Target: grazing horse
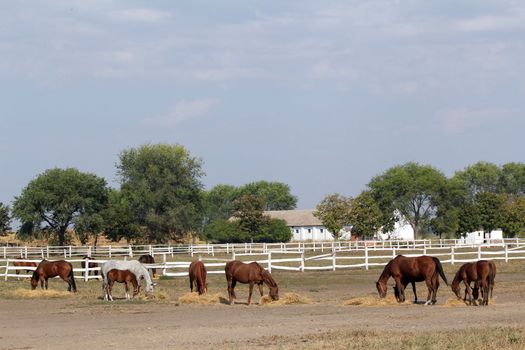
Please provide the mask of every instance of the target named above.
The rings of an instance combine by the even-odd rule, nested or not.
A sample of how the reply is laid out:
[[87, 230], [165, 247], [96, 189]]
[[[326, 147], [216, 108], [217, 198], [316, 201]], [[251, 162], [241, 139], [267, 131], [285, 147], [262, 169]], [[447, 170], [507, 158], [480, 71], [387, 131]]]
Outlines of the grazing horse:
[[190, 289], [192, 293], [194, 285], [200, 296], [201, 295], [207, 292], [206, 276], [207, 272], [205, 267], [202, 261], [196, 261], [192, 262], [189, 267], [189, 275]]
[[[155, 260], [153, 256], [148, 254], [147, 254], [140, 256], [138, 259], [138, 261], [144, 264], [155, 264]], [[154, 278], [156, 274], [156, 268], [150, 268], [150, 269], [152, 273], [152, 277]]]
[[[14, 261], [13, 264], [14, 266], [21, 267], [37, 267], [37, 263], [33, 262], [18, 261]], [[26, 271], [27, 273], [35, 271], [32, 269], [27, 269]], [[17, 276], [18, 275], [19, 275], [20, 270], [18, 268], [16, 271]], [[21, 260], [24, 258], [18, 258], [17, 259]]]
[[271, 276], [261, 265], [256, 262], [248, 263], [248, 264], [235, 260], [227, 263], [225, 267], [225, 271], [228, 287], [228, 292], [230, 304], [233, 304], [236, 297], [234, 290], [237, 282], [244, 283], [249, 283], [249, 290], [248, 305], [250, 305], [254, 284], [258, 285], [261, 296], [263, 296], [263, 282], [269, 287], [269, 294], [272, 300], [279, 300], [278, 291], [278, 285]]
[[398, 302], [405, 302], [405, 297], [404, 290], [408, 283], [412, 283], [415, 299], [414, 303], [417, 303], [417, 298], [415, 282], [425, 281], [428, 289], [428, 295], [425, 305], [436, 304], [436, 296], [439, 285], [439, 275], [448, 286], [448, 283], [441, 264], [438, 258], [428, 256], [412, 257], [407, 257], [399, 255], [388, 262], [376, 283], [376, 287], [381, 298], [385, 298], [387, 291], [387, 281], [392, 276], [396, 284], [394, 288], [396, 298]]
[[[460, 284], [462, 281], [465, 285], [465, 292], [463, 300], [466, 301], [468, 294], [470, 304], [477, 305], [477, 300], [479, 296], [479, 291], [481, 286], [482, 298], [483, 296], [482, 305], [488, 305], [489, 295], [492, 297], [495, 276], [496, 274], [496, 269], [495, 265], [492, 261], [480, 260], [480, 261], [463, 264], [457, 272], [451, 286], [453, 291], [460, 300], [461, 298]], [[472, 290], [471, 283], [474, 282], [474, 287]]]
[[129, 292], [131, 285], [133, 286], [133, 297], [139, 294], [140, 289], [140, 285], [137, 281], [136, 277], [131, 271], [125, 270], [111, 269], [113, 270], [108, 271], [107, 276], [108, 283], [105, 287], [104, 292], [104, 300], [109, 300], [113, 301], [112, 293], [111, 295], [114, 282], [125, 283], [126, 299], [131, 299]]
[[62, 279], [68, 283], [68, 291], [72, 291], [77, 292], [76, 284], [74, 277], [72, 264], [64, 260], [54, 261], [42, 260], [37, 267], [33, 274], [31, 278], [31, 284], [32, 290], [36, 289], [40, 280], [42, 290], [45, 283], [45, 289], [48, 289], [48, 279], [58, 276]]
[[[81, 265], [82, 269], [85, 269], [86, 265], [86, 260], [88, 260], [87, 265], [88, 268], [94, 268], [98, 267], [98, 263], [88, 261], [94, 258], [90, 257], [91, 256], [85, 256], [83, 257], [82, 258]], [[91, 275], [91, 272], [93, 272], [93, 275], [98, 276], [98, 270], [96, 270], [90, 271], [92, 270], [88, 271], [88, 275]]]
[[145, 290], [147, 295], [153, 295], [153, 284], [150, 276], [148, 271], [139, 261], [133, 260], [126, 261], [124, 260], [108, 260], [103, 264], [101, 268], [101, 272], [103, 279], [103, 289], [107, 287], [108, 282], [107, 278], [107, 274], [110, 270], [114, 269], [123, 270], [127, 270], [133, 273], [136, 277], [139, 284], [143, 277], [146, 281], [146, 286]]

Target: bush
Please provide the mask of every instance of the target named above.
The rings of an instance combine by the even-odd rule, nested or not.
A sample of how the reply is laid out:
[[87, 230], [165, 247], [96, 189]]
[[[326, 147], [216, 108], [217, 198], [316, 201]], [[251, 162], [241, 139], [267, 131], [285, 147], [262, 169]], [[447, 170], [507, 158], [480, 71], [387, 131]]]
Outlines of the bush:
[[252, 233], [244, 230], [241, 228], [238, 221], [231, 221], [220, 219], [208, 225], [205, 229], [203, 237], [207, 240], [218, 243], [231, 243], [262, 242], [266, 243], [279, 242], [287, 242], [291, 239], [292, 233], [283, 220], [271, 219], [261, 226], [259, 233]]

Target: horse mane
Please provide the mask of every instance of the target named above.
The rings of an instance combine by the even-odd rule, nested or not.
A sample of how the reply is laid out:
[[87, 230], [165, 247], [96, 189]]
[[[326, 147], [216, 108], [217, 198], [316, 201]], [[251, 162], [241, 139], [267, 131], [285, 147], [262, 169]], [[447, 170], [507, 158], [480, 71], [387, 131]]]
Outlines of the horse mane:
[[394, 260], [395, 259], [391, 259], [386, 265], [378, 280], [378, 282], [381, 281], [385, 280], [385, 282], [389, 278], [391, 273], [390, 269], [391, 265]]
[[267, 283], [269, 287], [277, 287], [277, 284], [273, 278], [272, 278], [271, 274], [264, 269], [262, 269], [261, 275], [263, 279], [263, 281]]

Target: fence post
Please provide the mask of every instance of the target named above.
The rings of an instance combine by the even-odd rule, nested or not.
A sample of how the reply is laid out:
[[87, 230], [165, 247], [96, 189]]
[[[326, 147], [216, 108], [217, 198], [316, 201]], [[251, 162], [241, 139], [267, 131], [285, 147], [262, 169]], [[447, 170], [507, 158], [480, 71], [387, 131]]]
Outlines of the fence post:
[[91, 257], [92, 255], [92, 251], [91, 246], [88, 247], [87, 256]]
[[71, 259], [72, 255], [72, 247], [71, 246], [67, 247], [69, 248], [69, 256]]
[[368, 247], [369, 246], [365, 245], [365, 269], [368, 270], [369, 268], [368, 264], [369, 264]]
[[112, 248], [110, 244], [109, 246], [109, 258], [113, 257], [112, 256]]
[[267, 252], [268, 256], [268, 264], [267, 262], [268, 267], [268, 271], [270, 274], [272, 269], [271, 258], [271, 250]]
[[8, 277], [9, 263], [9, 259], [6, 260], [5, 273], [5, 280], [6, 282]]
[[49, 258], [49, 246], [46, 246], [46, 256], [48, 260]]
[[508, 260], [508, 247], [507, 243], [504, 243], [504, 247], [505, 261], [507, 264]]
[[3, 254], [5, 260], [7, 257], [7, 247], [3, 247]]
[[304, 249], [301, 253], [301, 257], [300, 270], [302, 272], [304, 272], [305, 268], [305, 256]]
[[27, 259], [28, 251], [27, 246], [25, 246], [24, 251], [25, 259]]
[[478, 253], [477, 251], [478, 256], [478, 260], [481, 260], [481, 245], [478, 245]]
[[133, 257], [133, 252], [132, 247], [130, 244], [128, 248], [129, 252], [129, 257]]
[[212, 244], [211, 247], [211, 252], [212, 256], [215, 256], [214, 250], [214, 246]]
[[164, 277], [166, 274], [167, 269], [167, 265], [166, 262], [167, 264], [166, 254], [163, 254], [163, 268], [162, 273]]
[[236, 260], [236, 255], [234, 250], [232, 248], [232, 260]]
[[455, 247], [453, 246], [451, 246], [451, 265], [454, 265], [455, 261], [454, 252], [455, 254]]
[[88, 281], [89, 269], [88, 271], [89, 265], [89, 260], [86, 256], [86, 258], [84, 258], [84, 282], [86, 282]]
[[332, 252], [332, 270], [335, 271], [336, 271], [336, 252], [334, 249]]
[[226, 254], [229, 254], [229, 243], [226, 243]]
[[396, 256], [396, 249], [394, 248], [392, 248], [392, 258], [395, 258]]
[[63, 249], [64, 258], [67, 258], [67, 250], [65, 249]]

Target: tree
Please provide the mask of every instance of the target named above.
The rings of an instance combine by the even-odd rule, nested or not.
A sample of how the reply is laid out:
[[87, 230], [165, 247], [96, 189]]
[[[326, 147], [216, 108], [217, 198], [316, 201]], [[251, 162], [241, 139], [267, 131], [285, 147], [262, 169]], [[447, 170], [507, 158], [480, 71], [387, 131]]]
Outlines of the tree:
[[143, 240], [150, 242], [165, 242], [171, 239], [179, 239], [188, 233], [194, 234], [201, 225], [202, 219], [202, 184], [200, 179], [203, 175], [201, 160], [190, 155], [189, 151], [180, 145], [158, 144], [128, 149], [121, 152], [117, 166], [121, 184], [121, 194], [129, 208], [134, 224], [140, 227]]
[[106, 237], [114, 241], [118, 241], [123, 238], [131, 242], [138, 241], [142, 238], [142, 232], [141, 227], [137, 224], [129, 203], [126, 197], [122, 195], [121, 191], [114, 189], [109, 191], [108, 201], [108, 205], [103, 214], [104, 222], [104, 232]]
[[476, 231], [481, 229], [481, 220], [479, 212], [479, 208], [473, 203], [467, 203], [460, 208], [458, 215], [458, 234], [464, 234]]
[[369, 191], [365, 191], [351, 201], [349, 222], [352, 224], [352, 233], [354, 233], [361, 237], [371, 237], [375, 234], [380, 231], [382, 224], [382, 213], [378, 205]]
[[239, 190], [239, 196], [248, 195], [252, 195], [261, 198], [264, 204], [263, 209], [267, 211], [272, 210], [290, 210], [296, 208], [297, 198], [290, 193], [290, 187], [284, 183], [276, 182], [270, 182], [262, 180], [264, 181], [253, 182], [240, 187]]
[[383, 214], [383, 219], [385, 223], [384, 230], [391, 230], [392, 222], [400, 218], [395, 218], [395, 211], [399, 212], [409, 223], [413, 227], [415, 238], [419, 239], [425, 223], [430, 223], [430, 220], [435, 216], [437, 207], [437, 201], [446, 183], [446, 177], [439, 171], [428, 165], [420, 165], [416, 163], [410, 162], [403, 165], [393, 167], [389, 169], [381, 175], [374, 177], [368, 185], [374, 198], [378, 202]]
[[203, 193], [203, 208], [204, 210], [203, 227], [219, 219], [227, 219], [231, 217], [235, 211], [234, 204], [237, 197], [239, 197], [239, 190], [233, 186], [227, 185], [217, 185], [210, 190]]
[[234, 207], [235, 211], [233, 215], [238, 220], [239, 226], [242, 230], [248, 232], [253, 236], [258, 235], [261, 231], [263, 226], [267, 224], [270, 218], [267, 216], [263, 215], [264, 202], [262, 198], [252, 195], [243, 195], [234, 202]]
[[11, 229], [10, 224], [11, 219], [10, 218], [9, 211], [9, 207], [0, 202], [0, 236], [4, 235]]
[[501, 184], [502, 192], [513, 195], [520, 196], [525, 196], [525, 163], [507, 163], [502, 166], [501, 171]]
[[350, 197], [346, 197], [339, 194], [332, 194], [327, 196], [317, 205], [316, 210], [313, 215], [318, 218], [322, 223], [332, 234], [335, 239], [339, 239], [343, 227], [351, 223], [351, 210], [352, 200]]
[[477, 195], [476, 200], [476, 205], [480, 220], [480, 225], [483, 230], [490, 233], [493, 230], [501, 227], [503, 223], [504, 219], [504, 196], [499, 194], [488, 192], [482, 192]]
[[94, 215], [101, 212], [106, 207], [108, 190], [104, 179], [88, 173], [83, 173], [73, 168], [64, 169], [55, 168], [46, 171], [30, 182], [23, 190], [20, 196], [15, 198], [12, 214], [22, 222], [22, 227], [27, 230], [26, 234], [32, 235], [39, 230], [46, 230], [57, 236], [60, 245], [64, 245], [66, 240], [66, 230], [77, 221], [88, 215]]
[[231, 221], [223, 219], [219, 219], [214, 221], [207, 225], [204, 232], [204, 236], [207, 240], [212, 241], [218, 243], [241, 243], [250, 242], [251, 240], [249, 233], [243, 230], [240, 226], [238, 221]]
[[462, 171], [456, 172], [453, 178], [453, 180], [458, 182], [463, 188], [465, 199], [467, 201], [474, 202], [477, 195], [483, 192], [488, 192], [497, 193], [500, 188], [500, 181], [501, 173], [499, 168], [494, 164], [486, 162], [479, 162], [467, 167]]
[[506, 237], [514, 237], [518, 235], [524, 231], [525, 227], [525, 197], [521, 196], [520, 197], [508, 196], [505, 205], [504, 217], [503, 222], [501, 226]]

